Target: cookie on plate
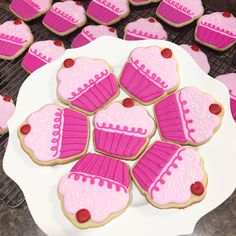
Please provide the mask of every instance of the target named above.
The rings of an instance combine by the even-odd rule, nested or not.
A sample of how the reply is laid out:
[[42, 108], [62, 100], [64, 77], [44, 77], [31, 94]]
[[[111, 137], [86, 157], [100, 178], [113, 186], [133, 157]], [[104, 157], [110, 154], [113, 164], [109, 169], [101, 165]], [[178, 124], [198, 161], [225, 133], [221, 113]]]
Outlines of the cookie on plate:
[[130, 11], [129, 7], [129, 3], [128, 0], [107, 0], [109, 1], [103, 0], [91, 0], [88, 7], [87, 12], [87, 16], [96, 22], [100, 24], [109, 25], [111, 25], [115, 23], [128, 16]]
[[156, 15], [164, 21], [170, 25], [174, 26], [175, 27], [181, 27], [186, 25], [189, 24], [203, 15], [204, 11], [201, 0], [193, 0], [195, 1], [189, 0], [162, 0], [158, 7], [156, 11]]
[[185, 148], [171, 143], [157, 141], [151, 145], [135, 164], [131, 170], [131, 174], [135, 183], [151, 204], [159, 208], [184, 208], [202, 200], [205, 197], [207, 184], [207, 175], [204, 166], [203, 161], [197, 152], [189, 148]]
[[125, 28], [124, 33], [124, 39], [127, 40], [138, 40], [153, 39], [157, 39], [166, 40], [167, 38], [167, 33], [164, 29], [163, 26], [154, 18], [150, 17], [148, 18], [141, 18], [133, 22], [128, 23]]
[[0, 94], [0, 135], [4, 134], [9, 131], [8, 130], [7, 123], [8, 121], [12, 116], [15, 110], [15, 106], [13, 102], [13, 101], [10, 96], [1, 96]]
[[120, 76], [119, 82], [125, 91], [136, 100], [144, 105], [148, 105], [153, 103], [159, 100], [164, 96], [174, 91], [178, 88], [179, 84], [178, 65], [174, 55], [171, 49], [167, 48], [162, 49], [156, 46], [152, 46], [148, 47], [144, 47], [136, 48], [130, 53], [128, 60], [124, 66]]
[[85, 11], [80, 1], [67, 1], [63, 2], [57, 2], [53, 4], [51, 8], [47, 13], [44, 18], [42, 23], [51, 31], [56, 34], [62, 36], [66, 35], [85, 25], [86, 21], [87, 21]]
[[132, 5], [137, 6], [145, 5], [151, 3], [155, 3], [160, 1], [162, 0], [129, 0], [129, 1]]
[[215, 13], [208, 14], [203, 16], [198, 20], [195, 32], [195, 40], [202, 44], [219, 51], [224, 51], [228, 49], [234, 45], [236, 41], [236, 17], [235, 17], [229, 12], [213, 12]]
[[210, 95], [201, 91], [194, 87], [186, 87], [170, 95], [159, 102], [154, 106], [154, 112], [158, 126], [159, 132], [161, 137], [165, 140], [175, 142], [181, 144], [188, 144], [196, 146], [200, 145], [207, 142], [214, 134], [220, 126], [223, 115], [223, 109], [222, 105], [218, 102]]
[[29, 21], [39, 17], [44, 14], [50, 9], [52, 2], [52, 0], [39, 0], [41, 1], [35, 0], [13, 0], [9, 6], [9, 8], [13, 14], [14, 14], [21, 19], [25, 21]]
[[103, 25], [89, 25], [85, 27], [84, 27], [80, 33], [76, 36], [72, 42], [71, 47], [73, 48], [77, 48], [85, 45], [89, 43], [102, 36], [107, 36], [118, 37], [117, 34], [116, 29], [112, 27], [110, 27]]
[[33, 41], [33, 36], [29, 27], [22, 21], [17, 19], [18, 20], [7, 21], [0, 25], [0, 59], [12, 60], [14, 59], [24, 52], [30, 45]]
[[86, 228], [102, 226], [125, 211], [128, 206], [131, 199], [130, 192], [130, 188], [131, 182], [129, 174], [129, 166], [124, 162], [107, 157], [106, 156], [93, 153], [88, 153], [77, 162], [68, 174], [65, 175], [60, 181], [58, 187], [58, 195], [61, 201], [63, 211], [66, 217], [77, 227], [82, 229]]
[[38, 41], [32, 44], [24, 57], [22, 62], [21, 65], [27, 72], [31, 73], [41, 67], [57, 59], [63, 55], [65, 51], [65, 50], [64, 46], [62, 42], [58, 40], [55, 41], [51, 40], [48, 40], [44, 41]]
[[42, 108], [28, 116], [24, 123], [18, 128], [18, 135], [23, 149], [31, 158], [34, 162], [40, 165], [47, 165], [64, 164], [76, 160], [86, 152], [89, 139], [89, 120], [85, 115], [70, 108], [63, 108], [55, 104], [49, 104], [42, 107]]
[[86, 57], [80, 57], [75, 59], [66, 59], [57, 74], [57, 79], [58, 83], [57, 90], [57, 94], [60, 101], [73, 107], [89, 115], [91, 115], [99, 109], [104, 106], [110, 101], [116, 97], [119, 93], [118, 85], [116, 79], [115, 75], [113, 74], [112, 69], [104, 60], [100, 59], [94, 59]]
[[93, 123], [95, 128], [94, 129], [93, 137], [94, 141], [94, 148], [99, 152], [115, 157], [122, 159], [132, 160], [137, 158], [142, 152], [148, 144], [150, 139], [153, 135], [155, 131], [156, 126], [154, 121], [145, 108], [137, 103], [131, 98], [127, 98], [119, 102], [117, 101], [110, 104], [104, 109], [97, 112], [94, 117]]

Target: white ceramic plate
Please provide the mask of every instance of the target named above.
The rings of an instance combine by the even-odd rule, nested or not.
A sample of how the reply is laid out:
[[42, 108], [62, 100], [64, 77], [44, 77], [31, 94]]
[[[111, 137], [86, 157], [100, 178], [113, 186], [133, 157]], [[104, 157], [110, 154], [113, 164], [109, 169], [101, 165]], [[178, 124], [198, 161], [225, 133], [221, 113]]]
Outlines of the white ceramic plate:
[[[7, 150], [5, 154], [3, 166], [6, 173], [20, 186], [23, 191], [31, 213], [36, 223], [47, 235], [58, 236], [66, 235], [93, 236], [107, 236], [112, 234], [113, 236], [128, 235], [175, 235], [191, 233], [197, 221], [204, 215], [216, 207], [229, 197], [235, 188], [235, 184], [236, 174], [235, 170], [236, 162], [236, 126], [231, 116], [229, 106], [229, 98], [227, 88], [203, 72], [186, 52], [175, 44], [164, 41], [124, 41], [119, 39], [108, 37], [102, 37], [82, 48], [67, 50], [65, 54], [58, 60], [41, 68], [29, 76], [22, 86], [19, 93], [15, 113], [8, 123], [9, 127], [10, 136]], [[172, 49], [179, 63], [179, 68], [181, 79], [180, 87], [187, 86], [194, 86], [213, 95], [219, 101], [224, 105], [225, 113], [221, 127], [210, 141], [206, 144], [197, 148], [200, 154], [204, 158], [205, 166], [209, 177], [209, 181], [206, 198], [199, 203], [185, 209], [175, 209], [163, 210], [157, 209], [148, 204], [144, 198], [138, 191], [134, 185], [132, 186], [133, 196], [133, 202], [126, 212], [103, 227], [85, 230], [79, 230], [72, 225], [63, 214], [57, 194], [57, 185], [60, 178], [70, 170], [74, 163], [67, 164], [62, 166], [48, 167], [41, 167], [32, 162], [21, 148], [17, 135], [17, 128], [26, 117], [32, 112], [46, 104], [57, 101], [56, 92], [56, 75], [57, 71], [64, 59], [69, 57], [88, 56], [98, 58], [102, 58], [109, 62], [113, 68], [117, 77], [131, 50], [136, 47], [151, 45], [157, 45], [161, 47], [168, 47]], [[127, 96], [122, 92], [117, 100], [121, 99]], [[88, 151], [93, 151], [93, 145], [91, 141]], [[159, 139], [157, 133], [152, 140]], [[152, 107], [149, 105], [148, 108], [152, 115]]]

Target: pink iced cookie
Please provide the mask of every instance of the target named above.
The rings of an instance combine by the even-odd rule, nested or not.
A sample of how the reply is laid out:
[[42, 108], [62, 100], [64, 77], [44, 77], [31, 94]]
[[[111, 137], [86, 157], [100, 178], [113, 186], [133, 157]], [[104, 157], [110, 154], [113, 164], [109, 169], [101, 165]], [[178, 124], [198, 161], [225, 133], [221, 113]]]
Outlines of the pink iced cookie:
[[234, 45], [236, 41], [236, 17], [234, 17], [231, 13], [227, 12], [213, 12], [215, 13], [208, 14], [203, 16], [198, 20], [197, 25], [195, 32], [195, 38], [198, 42], [216, 50], [222, 51], [226, 50]]
[[191, 56], [193, 56], [192, 57], [202, 70], [208, 74], [210, 71], [210, 66], [206, 54], [202, 52], [200, 48], [196, 45], [192, 45], [192, 46], [185, 44], [181, 44], [183, 45], [179, 45]]
[[127, 164], [119, 160], [117, 160], [101, 155], [93, 153], [88, 153], [77, 162], [68, 174], [65, 175], [60, 181], [58, 187], [58, 194], [62, 204], [65, 216], [77, 227], [82, 229], [86, 228], [102, 226], [125, 211], [130, 201], [130, 195], [129, 191], [131, 183], [129, 172], [129, 168]]
[[141, 18], [133, 22], [128, 23], [126, 27], [125, 28], [124, 39], [127, 40], [138, 40], [153, 39], [157, 39], [166, 40], [167, 38], [167, 34], [162, 25], [153, 18]]
[[54, 104], [49, 104], [44, 106], [39, 110], [29, 115], [24, 123], [18, 128], [18, 134], [23, 148], [33, 161], [40, 165], [51, 165], [67, 163], [79, 158], [81, 156], [86, 152], [89, 138], [89, 122], [87, 117], [81, 113], [69, 108], [63, 108]]
[[114, 102], [109, 105], [104, 109], [99, 111], [95, 114], [94, 121], [94, 146], [97, 151], [119, 158], [123, 159], [132, 160], [138, 157], [141, 152], [142, 152], [149, 142], [150, 138], [153, 136], [155, 129], [155, 122], [143, 106], [136, 104], [131, 98], [127, 98], [120, 102]]
[[130, 12], [128, 0], [91, 0], [88, 7], [87, 12], [88, 17], [89, 17], [96, 22], [100, 24], [109, 25], [113, 24], [128, 16], [129, 12]]
[[57, 59], [63, 55], [65, 51], [65, 50], [64, 46], [62, 42], [58, 40], [56, 41], [51, 40], [47, 40], [45, 41], [39, 41], [32, 44], [24, 57], [22, 62], [21, 64], [24, 69], [30, 73], [31, 73], [41, 67]]
[[145, 5], [151, 3], [155, 3], [160, 1], [162, 0], [129, 0], [130, 3], [135, 6]]
[[33, 36], [30, 29], [23, 21], [19, 20], [16, 20], [12, 21], [7, 21], [0, 25], [0, 59], [14, 60], [12, 59], [14, 59], [24, 52], [24, 51], [33, 41]]
[[203, 15], [204, 11], [201, 0], [193, 0], [195, 1], [189, 0], [162, 0], [162, 1], [159, 5], [156, 11], [157, 16], [163, 20], [167, 23], [175, 27], [181, 27], [186, 25], [189, 24]]
[[52, 0], [39, 0], [41, 1], [35, 0], [13, 0], [9, 6], [9, 8], [12, 12], [14, 14], [18, 17], [25, 21], [28, 21], [36, 18], [44, 14], [50, 9], [52, 2]]
[[206, 193], [207, 179], [207, 175], [204, 168], [203, 162], [197, 152], [189, 148], [184, 148], [174, 144], [157, 141], [149, 147], [149, 148], [134, 165], [131, 172], [134, 181], [149, 201], [155, 206], [159, 208], [183, 208], [200, 201], [203, 199]]
[[200, 145], [208, 141], [214, 134], [220, 126], [223, 113], [223, 108], [211, 95], [204, 93], [196, 88], [192, 87], [185, 87], [177, 92], [170, 95], [162, 100], [154, 106], [154, 111], [158, 125], [158, 127], [161, 137], [165, 140], [171, 141], [182, 144], [190, 144], [195, 146]]
[[119, 91], [116, 79], [109, 65], [104, 61], [100, 59], [94, 59], [86, 57], [80, 57], [75, 59], [66, 59], [63, 64], [62, 68], [58, 71], [57, 78], [58, 84], [57, 91], [58, 97], [62, 102], [71, 106], [87, 114], [91, 115], [106, 104], [113, 99], [118, 95]]
[[71, 46], [73, 48], [77, 48], [85, 45], [93, 41], [98, 38], [103, 36], [107, 36], [118, 37], [115, 28], [106, 26], [104, 25], [89, 25], [85, 27], [82, 30], [74, 39]]
[[120, 85], [127, 91], [129, 95], [133, 97], [140, 102], [146, 105], [153, 103], [161, 99], [165, 95], [174, 91], [178, 88], [179, 82], [179, 78], [177, 68], [177, 62], [171, 50], [167, 48], [161, 49], [155, 46], [144, 48], [136, 48], [131, 52], [127, 62], [126, 63], [120, 76]]
[[1, 96], [0, 94], [0, 135], [6, 133], [8, 130], [7, 123], [9, 119], [10, 119], [13, 114], [15, 110], [15, 106], [11, 98], [12, 97], [6, 96]]
[[228, 89], [229, 89], [230, 97], [230, 103], [232, 115], [235, 120], [236, 120], [236, 73], [228, 73], [230, 74], [226, 74], [218, 76], [215, 78], [225, 84]]
[[83, 7], [80, 1], [67, 1], [63, 2], [57, 2], [53, 4], [50, 10], [45, 16], [43, 20], [43, 25], [56, 34], [62, 36], [66, 35], [74, 31], [78, 28], [82, 27], [86, 22], [87, 21], [84, 8]]

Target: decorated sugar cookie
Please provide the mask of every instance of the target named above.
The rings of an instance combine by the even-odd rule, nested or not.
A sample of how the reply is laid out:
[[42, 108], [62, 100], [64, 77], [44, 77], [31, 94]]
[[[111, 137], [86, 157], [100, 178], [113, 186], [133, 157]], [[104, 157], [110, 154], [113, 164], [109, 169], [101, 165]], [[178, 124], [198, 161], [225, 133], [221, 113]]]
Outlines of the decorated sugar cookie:
[[62, 42], [58, 40], [56, 41], [51, 40], [48, 40], [44, 41], [39, 41], [32, 44], [23, 59], [23, 60], [21, 64], [24, 69], [30, 73], [31, 73], [44, 65], [45, 65], [57, 59], [63, 55], [65, 51], [65, 50], [64, 46]]
[[80, 33], [75, 37], [72, 43], [71, 47], [74, 48], [80, 47], [85, 45], [89, 43], [102, 36], [107, 36], [118, 37], [117, 34], [116, 29], [112, 27], [110, 27], [103, 25], [89, 25], [85, 27], [84, 27]]
[[137, 186], [146, 197], [155, 207], [162, 208], [182, 208], [187, 207], [195, 203], [200, 201], [205, 197], [207, 184], [207, 175], [201, 158], [197, 152], [189, 148], [181, 147], [175, 144], [157, 141], [148, 148], [148, 149], [135, 164], [132, 169], [131, 172], [133, 179]]
[[113, 99], [118, 95], [119, 91], [115, 76], [112, 71], [111, 67], [104, 61], [100, 59], [94, 59], [86, 57], [78, 57], [80, 58], [73, 59], [67, 58], [64, 62], [61, 69], [58, 72], [57, 76], [58, 84], [57, 91], [58, 97], [62, 102], [71, 106], [87, 114], [91, 115], [106, 104]]
[[63, 211], [66, 217], [77, 227], [81, 229], [86, 228], [102, 226], [125, 211], [128, 206], [131, 197], [129, 192], [131, 183], [129, 172], [129, 168], [127, 164], [119, 160], [117, 160], [101, 155], [93, 153], [88, 153], [77, 162], [68, 174], [65, 175], [60, 181], [58, 187], [58, 194], [61, 201]]
[[89, 138], [89, 122], [87, 117], [81, 113], [69, 108], [63, 108], [54, 104], [49, 104], [44, 106], [39, 110], [32, 113], [18, 129], [18, 135], [20, 139], [21, 145], [25, 151], [31, 158], [35, 162], [40, 165], [51, 165], [67, 163], [77, 159], [86, 152]]
[[181, 27], [186, 25], [189, 24], [203, 15], [204, 11], [201, 0], [162, 0], [158, 7], [156, 11], [157, 16], [167, 23], [175, 27]]
[[208, 14], [203, 16], [198, 20], [195, 32], [195, 40], [202, 44], [207, 46], [216, 50], [222, 51], [226, 50], [234, 45], [236, 41], [236, 17], [235, 17], [229, 12], [213, 12], [215, 13]]
[[87, 19], [86, 18], [85, 11], [80, 1], [66, 1], [64, 2], [57, 2], [53, 4], [50, 10], [45, 16], [43, 20], [43, 23], [45, 27], [46, 27], [54, 33], [58, 35], [63, 36], [68, 34], [74, 31], [78, 28], [82, 27], [86, 23]]
[[33, 41], [33, 36], [29, 27], [22, 21], [17, 19], [18, 20], [7, 21], [0, 25], [0, 59], [14, 60], [12, 59], [14, 59], [24, 52], [26, 48], [30, 46], [30, 45]]
[[136, 100], [146, 105], [151, 104], [161, 99], [165, 95], [174, 91], [178, 88], [179, 83], [179, 79], [177, 62], [171, 49], [167, 48], [162, 49], [155, 46], [149, 46], [151, 47], [135, 48], [130, 54], [128, 60], [124, 66], [120, 76], [120, 84], [126, 92]]
[[95, 114], [93, 122], [94, 124], [94, 131], [93, 136], [95, 149], [98, 151], [118, 158], [130, 160], [136, 159], [148, 144], [150, 139], [153, 135], [155, 131], [155, 125], [154, 121], [147, 111], [144, 107], [135, 103], [133, 99], [127, 98], [122, 101], [118, 102], [114, 102], [110, 104], [104, 109], [99, 111]]
[[50, 8], [52, 3], [52, 0], [39, 0], [41, 1], [35, 0], [13, 0], [9, 6], [9, 8], [13, 14], [25, 21], [29, 21], [33, 19], [37, 18], [42, 15], [46, 13]]
[[159, 2], [161, 0], [129, 0], [130, 3], [135, 6], [146, 5], [146, 4]]
[[190, 144], [195, 146], [200, 145], [208, 141], [214, 134], [220, 126], [222, 117], [224, 112], [222, 105], [217, 102], [210, 94], [204, 93], [198, 89], [194, 87], [185, 87], [177, 92], [170, 95], [159, 102], [154, 106], [154, 111], [160, 134], [163, 139], [169, 141], [175, 142], [181, 144]]
[[91, 0], [88, 7], [87, 12], [87, 16], [96, 22], [100, 24], [109, 25], [111, 25], [115, 23], [128, 16], [129, 12], [130, 12], [128, 0]]
[[156, 19], [151, 17], [149, 18], [141, 18], [133, 22], [128, 23], [126, 27], [125, 28], [124, 39], [127, 40], [138, 40], [153, 39], [157, 39], [166, 40], [167, 38], [167, 34], [166, 32], [160, 23], [155, 20]]

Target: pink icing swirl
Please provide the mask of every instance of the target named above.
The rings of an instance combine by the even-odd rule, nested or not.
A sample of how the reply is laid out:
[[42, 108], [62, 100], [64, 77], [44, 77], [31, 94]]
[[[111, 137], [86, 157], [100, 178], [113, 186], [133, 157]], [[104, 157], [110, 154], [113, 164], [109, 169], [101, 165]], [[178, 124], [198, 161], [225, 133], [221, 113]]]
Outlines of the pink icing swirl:
[[189, 9], [185, 6], [184, 6], [175, 0], [165, 0], [165, 2], [171, 5], [178, 10], [181, 11], [186, 14], [191, 16], [195, 14], [194, 12]]
[[124, 10], [121, 9], [114, 4], [106, 0], [95, 0], [98, 2], [102, 5], [103, 5], [107, 8], [108, 8], [114, 12], [118, 13], [116, 14], [121, 14]]
[[37, 4], [32, 0], [23, 0], [26, 2], [38, 11], [42, 10], [41, 9], [39, 5]]
[[160, 39], [162, 40], [166, 38], [164, 36], [159, 38], [158, 35], [155, 35], [151, 33], [141, 31], [135, 30], [137, 29], [129, 30], [128, 28], [127, 32], [130, 33], [134, 34], [138, 36], [141, 36], [152, 39]]
[[78, 20], [77, 20], [73, 17], [62, 10], [60, 10], [60, 9], [56, 7], [52, 7], [51, 10], [52, 11], [64, 18], [69, 21], [73, 23], [74, 24], [78, 23]]
[[85, 27], [82, 31], [83, 34], [85, 35], [92, 41], [96, 39], [90, 31], [85, 29]]
[[31, 53], [35, 55], [47, 63], [50, 63], [52, 60], [52, 58], [50, 57], [47, 58], [47, 56], [42, 54], [40, 51], [39, 53], [37, 49], [33, 49], [31, 48], [29, 49]]
[[5, 33], [0, 33], [0, 39], [13, 42], [18, 44], [22, 44], [26, 42], [28, 41], [21, 38], [11, 35], [12, 36], [8, 35], [4, 34]]

